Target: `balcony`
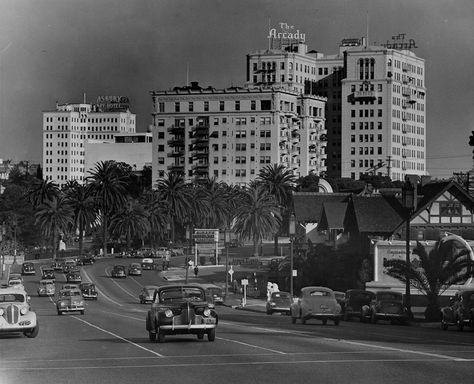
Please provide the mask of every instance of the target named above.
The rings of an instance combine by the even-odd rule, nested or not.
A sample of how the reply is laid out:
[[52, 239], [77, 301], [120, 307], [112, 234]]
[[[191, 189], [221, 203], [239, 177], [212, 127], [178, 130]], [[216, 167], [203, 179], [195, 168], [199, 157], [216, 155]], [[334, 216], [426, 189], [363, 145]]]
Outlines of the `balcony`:
[[168, 133], [175, 134], [179, 134], [183, 135], [185, 131], [185, 127], [183, 126], [177, 126], [173, 125], [167, 129]]
[[210, 154], [206, 151], [197, 151], [192, 154], [193, 159], [208, 159], [209, 155]]
[[196, 126], [192, 128], [193, 135], [195, 136], [206, 135], [206, 137], [209, 133], [209, 126], [199, 125], [201, 126]]
[[176, 151], [168, 152], [167, 156], [170, 157], [179, 157], [184, 156], [184, 150], [180, 150]]
[[182, 173], [184, 173], [184, 165], [174, 164], [167, 167], [167, 168], [169, 172]]
[[417, 103], [416, 102], [417, 100], [415, 95], [413, 94], [411, 94], [406, 96], [406, 101], [411, 104]]
[[375, 91], [355, 91], [353, 94], [354, 99], [371, 100], [375, 100], [377, 97], [377, 92]]
[[206, 174], [208, 173], [209, 165], [210, 164], [194, 164], [192, 167], [193, 174]]
[[410, 87], [402, 87], [402, 95], [407, 97], [410, 96], [411, 96], [412, 92]]
[[172, 147], [176, 147], [183, 146], [183, 148], [185, 144], [184, 142], [184, 138], [173, 138], [167, 141], [168, 146]]

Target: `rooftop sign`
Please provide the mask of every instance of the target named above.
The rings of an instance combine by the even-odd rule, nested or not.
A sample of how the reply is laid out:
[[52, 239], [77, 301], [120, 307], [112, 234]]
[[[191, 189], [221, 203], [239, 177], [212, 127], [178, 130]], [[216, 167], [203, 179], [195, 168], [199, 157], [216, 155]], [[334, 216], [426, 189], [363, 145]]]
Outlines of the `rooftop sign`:
[[406, 33], [401, 33], [396, 36], [392, 36], [392, 41], [386, 40], [388, 41], [384, 44], [380, 44], [383, 46], [388, 49], [407, 50], [413, 48], [417, 48], [416, 43], [414, 39], [409, 39], [405, 40]]
[[277, 25], [279, 25], [279, 29], [277, 32], [277, 28], [270, 28], [268, 37], [266, 38], [271, 39], [290, 40], [294, 42], [300, 42], [305, 43], [305, 33], [300, 32], [299, 29], [295, 29], [295, 27], [285, 22], [281, 22]]
[[130, 102], [128, 97], [124, 96], [99, 96], [97, 99], [96, 105], [98, 109], [104, 112], [107, 111], [124, 111], [130, 108]]

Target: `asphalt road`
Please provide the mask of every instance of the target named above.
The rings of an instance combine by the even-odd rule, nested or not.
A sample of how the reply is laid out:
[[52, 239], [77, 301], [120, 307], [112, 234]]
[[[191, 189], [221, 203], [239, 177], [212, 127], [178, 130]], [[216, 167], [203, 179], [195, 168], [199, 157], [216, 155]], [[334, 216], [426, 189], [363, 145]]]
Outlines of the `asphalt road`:
[[[35, 296], [39, 276], [25, 277], [25, 287], [32, 297], [32, 306], [39, 318], [40, 330], [37, 338], [29, 339], [21, 335], [0, 335], [0, 384], [27, 383], [165, 383], [292, 383], [472, 383], [474, 376], [474, 331], [457, 332], [453, 329], [445, 331], [433, 326], [398, 326], [387, 323], [363, 324], [355, 321], [343, 322], [338, 326], [331, 324], [324, 326], [318, 321], [292, 324], [289, 317], [282, 315], [268, 315], [218, 306], [219, 320], [216, 341], [199, 340], [194, 336], [169, 336], [164, 344], [150, 343], [145, 328], [145, 316], [149, 305], [138, 304], [138, 293], [142, 285], [162, 283], [159, 272], [144, 271], [143, 276], [114, 279], [109, 277], [112, 265], [122, 260], [101, 260], [94, 265], [82, 267], [83, 280], [95, 281], [99, 290], [99, 301], [87, 301], [86, 315], [73, 314], [58, 316], [52, 299]], [[57, 275], [57, 286], [65, 282], [64, 275]]]

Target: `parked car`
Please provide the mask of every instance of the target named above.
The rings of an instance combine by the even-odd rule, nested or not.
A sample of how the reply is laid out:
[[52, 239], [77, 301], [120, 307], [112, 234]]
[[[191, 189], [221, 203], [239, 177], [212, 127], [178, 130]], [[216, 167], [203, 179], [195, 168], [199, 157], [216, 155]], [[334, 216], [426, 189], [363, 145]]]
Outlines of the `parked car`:
[[158, 286], [154, 285], [145, 285], [140, 291], [138, 298], [141, 304], [149, 303], [153, 302], [155, 290], [159, 288]]
[[62, 267], [63, 273], [67, 274], [69, 272], [74, 269], [77, 265], [76, 261], [72, 259], [68, 259], [63, 262]]
[[272, 292], [270, 297], [266, 304], [266, 312], [269, 316], [276, 312], [280, 313], [284, 313], [290, 316], [290, 309], [292, 302], [292, 298], [289, 292], [278, 291], [280, 292]]
[[139, 276], [143, 275], [142, 274], [142, 271], [141, 266], [139, 263], [131, 263], [128, 268], [128, 275]]
[[362, 312], [363, 305], [369, 306], [375, 296], [373, 292], [364, 290], [356, 289], [352, 289], [345, 292], [345, 303], [343, 313], [343, 317], [346, 322], [352, 318], [350, 317], [358, 317], [362, 322], [364, 319]]
[[330, 288], [314, 286], [301, 288], [301, 292], [297, 301], [292, 303], [290, 309], [291, 313], [292, 323], [296, 323], [296, 319], [300, 319], [303, 324], [310, 319], [320, 319], [325, 326], [328, 320], [332, 320], [338, 326], [341, 318], [341, 306], [337, 303], [334, 292]]
[[154, 298], [151, 308], [148, 312], [146, 320], [146, 329], [148, 332], [150, 341], [165, 342], [165, 335], [186, 334], [193, 334], [197, 335], [198, 339], [203, 339], [206, 333], [210, 342], [215, 340], [218, 316], [214, 309], [210, 306], [206, 298], [206, 292], [202, 287], [194, 285], [169, 285], [160, 287], [155, 291]]
[[41, 279], [50, 279], [54, 281], [55, 279], [55, 274], [53, 269], [52, 268], [43, 266], [44, 267], [40, 267], [41, 273]]
[[82, 282], [82, 280], [81, 275], [79, 271], [71, 271], [66, 275], [66, 279], [68, 283], [76, 283], [78, 284]]
[[60, 291], [58, 298], [56, 302], [57, 314], [61, 315], [68, 312], [79, 312], [83, 315], [85, 311], [84, 300], [82, 295], [81, 290], [76, 288], [77, 289], [65, 289]]
[[144, 258], [141, 263], [141, 266], [142, 270], [153, 270], [154, 268], [154, 262], [152, 258]]
[[94, 264], [95, 260], [95, 257], [91, 255], [87, 255], [79, 258], [80, 259], [76, 262], [77, 264], [78, 265], [90, 265]]
[[371, 323], [375, 323], [380, 319], [392, 321], [390, 323], [407, 323], [409, 320], [409, 316], [408, 311], [404, 303], [402, 293], [388, 290], [376, 291], [375, 296], [369, 305], [364, 305], [362, 309], [362, 320], [364, 321], [370, 319]]
[[33, 338], [37, 336], [39, 331], [39, 324], [37, 318], [36, 313], [30, 310], [30, 298], [24, 289], [12, 288], [0, 288], [0, 334], [7, 333], [20, 332], [29, 338]]
[[462, 331], [466, 325], [474, 329], [474, 290], [461, 290], [456, 292], [454, 297], [450, 301], [450, 305], [441, 309], [442, 315], [441, 324], [442, 330], [447, 330], [449, 326], [456, 326], [458, 331]]
[[115, 278], [125, 278], [126, 276], [126, 269], [124, 265], [114, 265], [113, 270], [112, 268], [111, 276]]
[[36, 273], [34, 265], [32, 262], [24, 262], [22, 265], [22, 275], [35, 275]]
[[84, 299], [98, 300], [98, 294], [94, 283], [84, 282], [79, 285], [79, 289], [80, 289]]
[[56, 261], [51, 264], [51, 268], [55, 271], [62, 271], [62, 262], [58, 261]]
[[55, 295], [55, 283], [53, 280], [49, 279], [44, 279], [40, 280], [39, 285], [37, 289], [38, 296], [51, 296]]

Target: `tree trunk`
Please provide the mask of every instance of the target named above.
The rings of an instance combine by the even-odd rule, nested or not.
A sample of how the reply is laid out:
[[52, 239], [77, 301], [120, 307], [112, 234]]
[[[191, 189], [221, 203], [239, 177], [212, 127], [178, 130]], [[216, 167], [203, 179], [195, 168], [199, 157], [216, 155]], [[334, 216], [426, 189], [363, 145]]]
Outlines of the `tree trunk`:
[[107, 216], [104, 212], [103, 217], [102, 223], [103, 227], [103, 256], [106, 257], [107, 255]]
[[53, 261], [56, 261], [57, 257], [57, 234], [56, 228], [53, 228], [52, 246], [53, 248]]
[[83, 226], [82, 219], [79, 223], [79, 256], [82, 257], [83, 255]]
[[279, 233], [275, 234], [274, 239], [274, 256], [278, 256], [278, 242], [279, 238], [278, 234]]
[[424, 314], [427, 321], [436, 321], [436, 322], [441, 320], [441, 314], [439, 302], [439, 297], [437, 293], [428, 293], [427, 297], [428, 299], [428, 304], [425, 310]]

